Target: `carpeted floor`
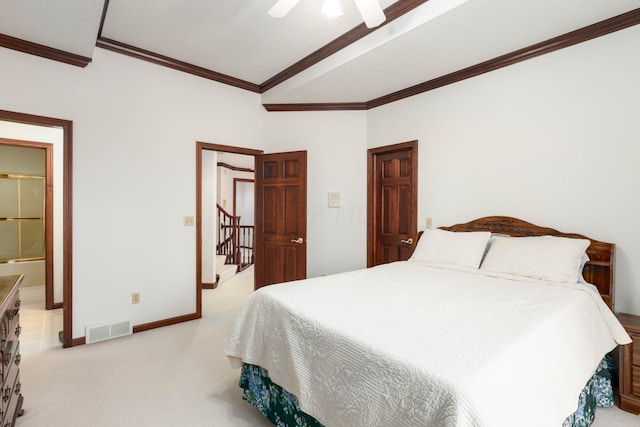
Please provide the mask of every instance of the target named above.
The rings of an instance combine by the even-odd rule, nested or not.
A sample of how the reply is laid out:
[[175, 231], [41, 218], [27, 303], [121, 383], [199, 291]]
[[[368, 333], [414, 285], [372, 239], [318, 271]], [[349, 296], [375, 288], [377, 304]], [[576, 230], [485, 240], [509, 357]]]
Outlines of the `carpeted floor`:
[[[24, 355], [21, 367], [22, 390], [25, 397], [25, 414], [18, 420], [17, 427], [183, 427], [266, 427], [271, 425], [255, 408], [243, 401], [237, 383], [239, 371], [232, 369], [223, 353], [223, 347], [240, 305], [252, 289], [252, 269], [248, 269], [213, 290], [203, 290], [203, 319], [188, 322], [99, 343], [66, 349], [50, 348]], [[640, 418], [615, 408], [598, 410], [594, 427], [640, 427]]]

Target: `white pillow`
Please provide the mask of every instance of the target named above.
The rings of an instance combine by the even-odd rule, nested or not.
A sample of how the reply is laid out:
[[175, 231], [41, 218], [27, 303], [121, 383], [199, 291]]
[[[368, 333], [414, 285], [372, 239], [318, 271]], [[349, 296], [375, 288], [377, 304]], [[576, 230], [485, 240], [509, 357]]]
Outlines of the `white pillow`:
[[506, 238], [496, 237], [482, 264], [481, 269], [488, 272], [494, 272], [534, 278], [549, 281], [565, 283], [577, 283], [582, 258], [590, 243], [589, 239], [576, 239], [552, 236], [538, 236], [536, 237], [512, 237]]
[[478, 269], [486, 246], [491, 234], [490, 232], [453, 232], [437, 229], [426, 229], [417, 244], [417, 246], [409, 261], [424, 262], [441, 266], [449, 266], [466, 267]]

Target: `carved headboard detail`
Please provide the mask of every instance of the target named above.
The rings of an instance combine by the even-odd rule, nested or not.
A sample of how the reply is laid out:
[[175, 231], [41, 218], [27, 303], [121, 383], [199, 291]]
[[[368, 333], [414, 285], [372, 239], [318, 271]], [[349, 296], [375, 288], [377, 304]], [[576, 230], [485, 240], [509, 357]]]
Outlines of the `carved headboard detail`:
[[586, 281], [596, 286], [608, 306], [613, 310], [614, 292], [614, 258], [615, 244], [595, 240], [580, 234], [560, 232], [551, 228], [541, 227], [516, 218], [501, 216], [493, 216], [476, 219], [465, 224], [459, 224], [439, 228], [450, 231], [489, 231], [493, 233], [505, 234], [516, 237], [549, 235], [563, 237], [589, 239], [591, 243], [586, 252], [590, 259], [583, 269], [583, 276]]

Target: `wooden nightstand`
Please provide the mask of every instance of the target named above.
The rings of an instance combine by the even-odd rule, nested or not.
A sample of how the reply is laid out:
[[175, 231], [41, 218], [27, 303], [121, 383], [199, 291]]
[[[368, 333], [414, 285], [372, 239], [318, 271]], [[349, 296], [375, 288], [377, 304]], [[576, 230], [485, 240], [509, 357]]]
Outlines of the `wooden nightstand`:
[[620, 409], [636, 414], [640, 413], [640, 316], [618, 313], [616, 316], [630, 336], [634, 342], [627, 345], [619, 346], [618, 364], [620, 400], [619, 405]]

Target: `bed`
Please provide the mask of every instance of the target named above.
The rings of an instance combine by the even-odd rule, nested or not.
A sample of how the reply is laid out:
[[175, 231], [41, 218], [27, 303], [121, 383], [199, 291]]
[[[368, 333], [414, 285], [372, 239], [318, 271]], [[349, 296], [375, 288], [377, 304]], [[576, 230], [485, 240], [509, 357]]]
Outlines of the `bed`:
[[345, 427], [432, 426], [590, 426], [597, 404], [612, 405], [612, 360], [608, 354], [617, 346], [631, 341], [613, 314], [613, 244], [561, 232], [508, 217], [488, 217], [449, 227], [425, 230], [411, 259], [361, 270], [265, 287], [253, 293], [243, 306], [225, 349], [232, 366], [240, 368], [244, 398], [261, 410], [275, 425]]

